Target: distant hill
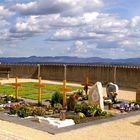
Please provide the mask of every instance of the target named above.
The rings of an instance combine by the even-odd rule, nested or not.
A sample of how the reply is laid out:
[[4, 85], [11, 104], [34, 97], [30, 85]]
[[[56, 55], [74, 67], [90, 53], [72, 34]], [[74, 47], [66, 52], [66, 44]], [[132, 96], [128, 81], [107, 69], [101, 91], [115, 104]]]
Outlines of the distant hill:
[[117, 65], [115, 64], [124, 65], [140, 65], [140, 58], [136, 58], [120, 59], [112, 59], [108, 58], [92, 57], [86, 58], [74, 57], [64, 56], [48, 57], [42, 57], [33, 56], [29, 57], [6, 57], [8, 58], [4, 57], [1, 57], [0, 60], [1, 63], [10, 63], [27, 64], [25, 63], [30, 64], [47, 63], [71, 63], [88, 64], [110, 64]]

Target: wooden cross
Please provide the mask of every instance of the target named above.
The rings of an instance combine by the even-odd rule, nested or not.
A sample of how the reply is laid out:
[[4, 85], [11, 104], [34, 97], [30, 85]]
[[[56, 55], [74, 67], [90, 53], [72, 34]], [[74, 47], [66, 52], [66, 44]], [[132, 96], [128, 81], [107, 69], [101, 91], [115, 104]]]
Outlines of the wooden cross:
[[85, 90], [87, 96], [88, 89], [88, 86], [92, 86], [93, 84], [94, 83], [89, 82], [89, 80], [87, 76], [86, 81], [87, 82], [80, 84], [84, 86], [84, 90]]
[[18, 77], [15, 78], [15, 83], [12, 83], [13, 87], [14, 85], [15, 91], [15, 97], [17, 101], [18, 99], [18, 94], [19, 96], [18, 90], [19, 92], [19, 87], [21, 87], [21, 85], [22, 84], [18, 83]]
[[46, 84], [42, 84], [41, 81], [41, 77], [39, 77], [39, 83], [35, 84], [34, 83], [34, 87], [38, 88], [38, 103], [39, 105], [42, 104], [41, 96], [42, 92], [42, 88], [45, 88], [46, 86]]
[[63, 107], [66, 107], [67, 103], [66, 91], [67, 92], [71, 92], [72, 90], [72, 88], [66, 88], [66, 80], [63, 80], [63, 85], [60, 89], [63, 93]]

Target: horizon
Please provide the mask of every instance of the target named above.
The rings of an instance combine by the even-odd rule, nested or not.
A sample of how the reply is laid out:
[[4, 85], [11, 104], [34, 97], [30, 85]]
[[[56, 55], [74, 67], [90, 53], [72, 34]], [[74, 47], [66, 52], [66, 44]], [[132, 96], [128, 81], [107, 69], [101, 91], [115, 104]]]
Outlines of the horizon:
[[76, 58], [84, 59], [93, 58], [106, 59], [119, 60], [120, 59], [124, 60], [129, 59], [140, 59], [140, 57], [126, 58], [119, 58], [113, 59], [115, 58], [100, 57], [93, 57], [95, 56], [91, 57], [86, 57], [72, 56], [38, 56], [32, 55], [34, 56], [22, 56], [20, 57], [16, 56], [12, 56], [8, 57], [10, 56], [6, 57], [1, 57], [0, 55], [0, 58], [25, 58], [38, 57], [38, 58], [41, 57], [41, 58], [46, 57], [50, 57], [54, 58], [59, 57], [63, 57]]
[[0, 57], [28, 57], [32, 56], [43, 57], [50, 57], [63, 56], [85, 58], [97, 57], [105, 59], [119, 59], [140, 58], [140, 40], [139, 42], [140, 34], [140, 0], [116, 0], [118, 1], [110, 0], [87, 0], [83, 1], [77, 0], [54, 0], [56, 1], [48, 0], [47, 1], [41, 0], [20, 0], [0, 0], [0, 17], [1, 21], [0, 26], [1, 31], [0, 32], [1, 35], [0, 40], [1, 43], [0, 48]]

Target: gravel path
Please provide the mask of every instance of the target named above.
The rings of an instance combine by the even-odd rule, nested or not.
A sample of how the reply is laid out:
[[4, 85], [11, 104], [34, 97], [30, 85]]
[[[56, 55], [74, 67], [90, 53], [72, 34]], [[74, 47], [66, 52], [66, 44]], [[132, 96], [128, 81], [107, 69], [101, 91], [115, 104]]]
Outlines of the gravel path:
[[0, 140], [39, 140], [43, 139], [50, 140], [76, 140], [94, 140], [92, 139], [101, 140], [139, 140], [140, 138], [140, 115], [136, 115], [136, 116], [131, 117], [115, 121], [92, 126], [90, 126], [83, 128], [75, 130], [73, 130], [68, 132], [62, 133], [56, 135], [52, 135], [46, 132], [41, 131], [30, 128], [23, 126], [7, 122], [3, 121], [0, 121]]

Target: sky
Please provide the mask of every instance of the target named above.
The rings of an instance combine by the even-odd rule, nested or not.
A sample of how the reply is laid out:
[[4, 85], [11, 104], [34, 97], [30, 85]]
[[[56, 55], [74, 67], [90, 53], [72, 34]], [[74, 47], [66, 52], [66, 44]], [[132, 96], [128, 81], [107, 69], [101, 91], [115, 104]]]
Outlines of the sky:
[[97, 57], [118, 59], [121, 58], [133, 58], [140, 57], [140, 0], [0, 0], [0, 57], [18, 57], [41, 56], [66, 56], [89, 57]]

